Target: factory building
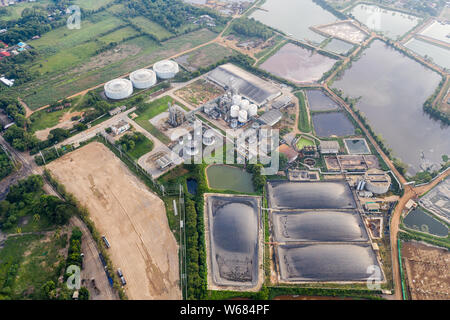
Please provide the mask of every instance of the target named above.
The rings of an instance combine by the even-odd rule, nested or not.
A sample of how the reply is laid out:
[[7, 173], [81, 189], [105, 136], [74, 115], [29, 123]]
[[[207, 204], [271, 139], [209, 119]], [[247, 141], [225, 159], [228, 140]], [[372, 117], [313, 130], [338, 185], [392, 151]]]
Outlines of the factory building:
[[135, 71], [130, 74], [130, 79], [133, 85], [136, 89], [146, 89], [151, 87], [155, 85], [157, 81], [156, 74], [155, 72], [149, 69], [140, 69]]
[[157, 77], [164, 80], [173, 78], [179, 71], [179, 67], [177, 63], [171, 60], [163, 60], [158, 62], [153, 65], [153, 69], [156, 74]]
[[115, 79], [108, 82], [104, 85], [104, 89], [106, 97], [116, 100], [128, 98], [133, 92], [133, 86], [130, 80], [124, 79]]
[[273, 109], [263, 114], [259, 119], [259, 121], [266, 125], [270, 126], [274, 126], [277, 123], [282, 119], [282, 114], [279, 110], [275, 110]]
[[113, 131], [114, 135], [118, 135], [130, 129], [130, 124], [127, 122], [123, 120], [121, 120], [116, 124], [111, 127], [112, 131]]
[[[244, 97], [252, 103], [260, 106], [273, 100], [281, 94], [281, 90], [271, 83], [260, 78], [232, 64], [224, 64], [211, 71], [207, 76], [209, 80], [217, 84], [225, 89], [234, 89], [237, 94]], [[233, 104], [239, 105], [240, 101], [235, 100]]]

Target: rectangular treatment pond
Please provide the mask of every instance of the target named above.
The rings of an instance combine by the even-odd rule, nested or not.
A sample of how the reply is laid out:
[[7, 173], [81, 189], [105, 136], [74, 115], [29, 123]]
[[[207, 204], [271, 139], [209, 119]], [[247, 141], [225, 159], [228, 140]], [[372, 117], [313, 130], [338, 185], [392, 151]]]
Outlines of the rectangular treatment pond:
[[280, 277], [282, 281], [291, 282], [323, 281], [346, 282], [367, 281], [368, 278], [378, 281], [384, 281], [384, 277], [381, 271], [378, 274], [371, 270], [381, 270], [379, 264], [370, 244], [298, 244], [296, 245], [284, 245], [278, 246], [276, 250], [279, 263]]
[[334, 241], [345, 241], [349, 242], [362, 241], [368, 241], [368, 235], [358, 212], [347, 210], [343, 211], [333, 210], [301, 210], [303, 211], [292, 211], [273, 212], [272, 218], [273, 222], [273, 232], [275, 241], [282, 242], [307, 241], [321, 241], [325, 242]]
[[301, 182], [279, 181], [270, 181], [267, 185], [269, 206], [274, 209], [351, 209], [356, 207], [355, 200], [348, 184], [344, 181], [336, 181], [330, 182], [326, 181], [316, 182]]
[[260, 197], [250, 196], [207, 194], [205, 199], [206, 237], [208, 256], [208, 282], [211, 289], [245, 289], [250, 290], [258, 287], [262, 278], [259, 266], [262, 262], [262, 251], [261, 215], [260, 211], [261, 203]]

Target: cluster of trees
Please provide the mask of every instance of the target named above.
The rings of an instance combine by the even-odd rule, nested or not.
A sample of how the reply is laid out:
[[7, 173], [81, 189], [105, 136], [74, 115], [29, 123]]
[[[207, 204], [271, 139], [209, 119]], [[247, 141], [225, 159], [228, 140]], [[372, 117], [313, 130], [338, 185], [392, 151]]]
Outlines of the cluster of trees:
[[208, 189], [204, 171], [206, 166], [202, 165], [185, 165], [187, 169], [191, 171], [198, 183], [196, 196], [186, 193], [186, 234], [187, 256], [187, 299], [205, 299], [207, 291], [207, 269], [203, 211], [204, 207], [203, 195]]
[[137, 144], [145, 140], [146, 138], [142, 133], [138, 132], [132, 132], [134, 133], [127, 134], [121, 137], [115, 144], [120, 145], [123, 151], [130, 151], [134, 149]]
[[37, 138], [32, 134], [28, 132], [23, 128], [19, 127], [15, 124], [14, 124], [5, 131], [4, 136], [5, 140], [9, 142], [16, 150], [23, 151], [28, 150], [34, 148], [39, 142]]
[[266, 26], [253, 18], [248, 19], [248, 18], [244, 17], [237, 19], [233, 22], [232, 26], [232, 30], [236, 33], [242, 35], [250, 37], [257, 37], [266, 40], [273, 36], [274, 32]]
[[14, 167], [14, 166], [12, 162], [6, 153], [1, 149], [0, 150], [0, 180], [7, 176], [13, 171]]
[[129, 17], [144, 16], [159, 24], [169, 31], [175, 34], [180, 34], [180, 28], [188, 23], [188, 18], [192, 16], [196, 17], [202, 15], [207, 14], [216, 19], [216, 22], [225, 24], [226, 18], [206, 8], [201, 8], [189, 5], [180, 0], [170, 0], [172, 1], [158, 0], [147, 1], [141, 0], [123, 0], [126, 10], [122, 15]]
[[25, 117], [25, 111], [21, 104], [15, 99], [6, 97], [2, 97], [1, 99], [0, 97], [0, 109], [2, 109], [6, 115], [10, 117], [17, 125], [19, 127], [24, 128], [28, 123], [26, 118]]
[[11, 56], [0, 61], [0, 74], [5, 75], [6, 78], [15, 80], [15, 85], [22, 84], [30, 81], [34, 79], [39, 75], [39, 71], [31, 71], [25, 67], [25, 63], [33, 61], [37, 55], [37, 51], [33, 49], [29, 49], [16, 56]]
[[2, 229], [10, 229], [16, 225], [19, 218], [27, 215], [31, 215], [37, 219], [44, 216], [52, 223], [56, 225], [63, 225], [67, 223], [71, 215], [75, 213], [76, 208], [54, 196], [44, 194], [42, 189], [43, 183], [42, 177], [38, 175], [33, 175], [25, 179], [20, 181], [15, 185], [11, 186], [10, 190], [5, 200], [0, 202], [0, 225]]
[[253, 184], [256, 191], [261, 192], [262, 192], [263, 189], [266, 183], [266, 176], [261, 174], [262, 173], [263, 165], [259, 164], [249, 164], [247, 167], [247, 171], [253, 174], [252, 179]]

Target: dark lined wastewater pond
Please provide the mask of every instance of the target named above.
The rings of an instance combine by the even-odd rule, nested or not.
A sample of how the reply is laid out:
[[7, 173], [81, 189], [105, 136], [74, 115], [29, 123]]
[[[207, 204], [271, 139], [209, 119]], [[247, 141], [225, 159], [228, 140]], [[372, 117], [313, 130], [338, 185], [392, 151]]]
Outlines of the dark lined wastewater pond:
[[276, 241], [284, 242], [291, 241], [346, 241], [350, 242], [357, 241], [368, 241], [368, 236], [360, 216], [357, 211], [350, 211], [319, 210], [315, 211], [279, 212], [274, 212], [273, 216], [274, 234]]
[[340, 112], [331, 112], [327, 113], [317, 113], [312, 115], [312, 119], [315, 131], [318, 137], [327, 137], [336, 136], [340, 137], [345, 136], [350, 136], [355, 134], [355, 129], [352, 123], [344, 113]]
[[[282, 245], [277, 248], [280, 262], [280, 274], [282, 279], [286, 281], [364, 281], [372, 276], [372, 272], [367, 272], [370, 266], [379, 266], [374, 252], [369, 244], [301, 244], [299, 245]], [[384, 280], [381, 274], [377, 280]]]
[[258, 251], [259, 245], [258, 241], [259, 235], [259, 203], [257, 197], [227, 196], [210, 196], [207, 200], [209, 223], [210, 255], [211, 259], [212, 275], [214, 282], [219, 285], [255, 285], [258, 280]]
[[448, 234], [448, 227], [436, 219], [426, 213], [420, 209], [415, 209], [407, 215], [404, 219], [404, 224], [409, 228], [419, 231], [442, 237], [446, 237]]
[[345, 181], [327, 182], [300, 182], [278, 181], [270, 181], [268, 184], [268, 195], [271, 208], [278, 209], [351, 209], [357, 207], [349, 186]]

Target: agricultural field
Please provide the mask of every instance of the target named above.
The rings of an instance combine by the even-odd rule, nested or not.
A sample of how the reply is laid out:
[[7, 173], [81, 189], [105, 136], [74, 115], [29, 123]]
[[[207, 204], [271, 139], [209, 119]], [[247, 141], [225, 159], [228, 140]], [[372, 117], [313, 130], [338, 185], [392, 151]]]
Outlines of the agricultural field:
[[[98, 44], [94, 41], [87, 42], [71, 49], [74, 55], [79, 50], [85, 58], [89, 51], [92, 55], [83, 60], [79, 57], [73, 58], [78, 61], [75, 65], [66, 55], [62, 54], [52, 62], [54, 71], [29, 84], [17, 87], [17, 93], [33, 110], [39, 107], [67, 97], [79, 92], [106, 82], [121, 75], [149, 65], [157, 61], [177, 54], [211, 40], [217, 35], [207, 29], [204, 29], [170, 39], [159, 45], [154, 41], [145, 36], [138, 37], [121, 43], [114, 48], [95, 54], [98, 49]], [[52, 66], [47, 64], [47, 68]]]
[[130, 19], [131, 23], [136, 26], [143, 31], [150, 34], [154, 35], [157, 39], [162, 40], [164, 40], [173, 36], [174, 36], [174, 34], [170, 32], [163, 27], [156, 23], [142, 16], [137, 16], [139, 17], [134, 17]]
[[27, 8], [38, 7], [46, 8], [49, 3], [52, 1], [48, 0], [40, 0], [38, 3], [34, 2], [28, 2], [18, 3], [12, 6], [5, 7], [6, 14], [0, 14], [0, 20], [5, 21], [7, 21], [16, 20], [20, 18], [23, 10]]
[[215, 43], [213, 43], [181, 56], [175, 59], [175, 61], [191, 72], [197, 70], [202, 67], [206, 67], [210, 65], [214, 64], [225, 58], [230, 56], [234, 54], [233, 50], [222, 46]]
[[192, 83], [175, 92], [175, 95], [194, 106], [199, 106], [204, 104], [218, 97], [224, 93], [223, 89], [212, 83], [203, 79], [200, 79]]
[[113, 2], [115, 0], [94, 0], [96, 1], [88, 0], [75, 0], [73, 3], [80, 6], [82, 8], [88, 10], [96, 10], [100, 8]]
[[115, 268], [121, 268], [127, 282], [125, 290], [129, 299], [181, 299], [181, 292], [179, 287], [178, 252], [178, 247], [174, 236], [169, 227], [163, 201], [153, 193], [136, 177], [129, 170], [108, 148], [98, 142], [93, 142], [50, 163], [48, 167], [56, 179], [65, 186], [68, 192], [73, 194], [89, 211], [91, 219], [100, 233], [106, 236], [111, 246], [108, 250], [113, 264]]

